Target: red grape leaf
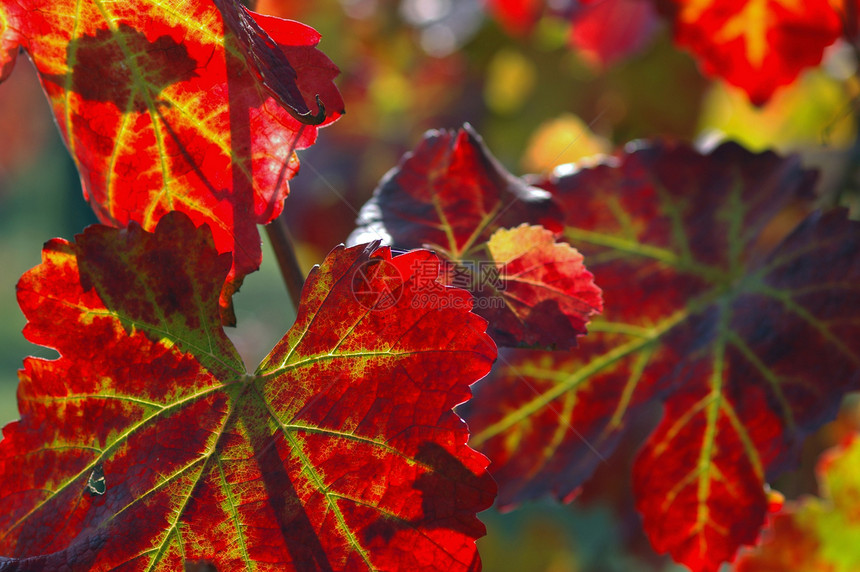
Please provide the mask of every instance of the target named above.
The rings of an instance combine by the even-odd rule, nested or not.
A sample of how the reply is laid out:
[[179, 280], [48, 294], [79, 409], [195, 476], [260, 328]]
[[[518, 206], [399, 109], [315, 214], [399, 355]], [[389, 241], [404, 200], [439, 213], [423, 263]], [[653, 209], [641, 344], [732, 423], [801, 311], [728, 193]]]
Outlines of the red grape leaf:
[[592, 316], [602, 310], [601, 290], [594, 284], [593, 275], [583, 266], [583, 257], [567, 243], [556, 243], [554, 234], [540, 226], [521, 225], [512, 229], [498, 229], [487, 242], [489, 254], [498, 272], [498, 288], [487, 289], [487, 280], [479, 280], [476, 296], [476, 313], [486, 318], [490, 324], [490, 333], [498, 343], [509, 346], [522, 345], [569, 349], [576, 345], [576, 338], [586, 332], [586, 325]]
[[[754, 544], [764, 519], [767, 503], [763, 480], [791, 466], [803, 436], [835, 417], [843, 393], [860, 388], [860, 321], [852, 312], [860, 303], [860, 224], [846, 220], [844, 211], [809, 217], [762, 263], [751, 268], [739, 293], [723, 300], [727, 306], [715, 315], [710, 327], [688, 351], [689, 357], [676, 374], [682, 386], [668, 402], [665, 417], [634, 465], [634, 488], [645, 523], [656, 549], [666, 550], [695, 569], [716, 571], [721, 561], [733, 558], [740, 544]], [[678, 343], [694, 332], [685, 328], [669, 336], [667, 343]]]
[[811, 0], [800, 2], [785, 0], [707, 0], [700, 2], [686, 2], [679, 0], [663, 0], [674, 23], [676, 43], [691, 50], [699, 60], [705, 73], [710, 76], [716, 76], [744, 90], [753, 104], [762, 105], [768, 101], [776, 88], [793, 82], [804, 68], [819, 65], [825, 48], [834, 42], [842, 32], [840, 15], [829, 0]]
[[[315, 115], [305, 101], [305, 97], [297, 84], [298, 74], [284, 53], [266, 31], [255, 19], [254, 14], [236, 0], [213, 0], [220, 11], [226, 25], [236, 37], [238, 46], [249, 63], [249, 67], [273, 97], [279, 101], [283, 107], [294, 112], [294, 117], [302, 123], [313, 125], [321, 124], [326, 118], [325, 109], [318, 94], [315, 96], [318, 110]], [[265, 21], [266, 16], [256, 15], [261, 21]]]
[[823, 498], [811, 497], [787, 504], [781, 513], [774, 516], [771, 525], [764, 531], [761, 544], [753, 551], [743, 552], [735, 567], [738, 572], [791, 572], [798, 570], [813, 572], [852, 572], [860, 569], [860, 552], [857, 548], [857, 539], [860, 535], [860, 440], [855, 435], [850, 441], [821, 455], [817, 470]]
[[[292, 93], [275, 98], [260, 76], [270, 77], [248, 56], [244, 37], [238, 37], [223, 25], [221, 12], [211, 0], [196, 0], [183, 4], [180, 14], [171, 2], [128, 2], [104, 4], [92, 0], [72, 1], [23, 0], [2, 5], [1, 14], [15, 18], [22, 44], [35, 63], [65, 141], [80, 170], [85, 194], [101, 221], [119, 227], [134, 221], [151, 231], [166, 211], [182, 210], [198, 224], [209, 224], [219, 252], [233, 252], [234, 265], [221, 297], [224, 323], [232, 323], [231, 296], [246, 274], [259, 268], [261, 253], [257, 224], [268, 223], [281, 213], [291, 178], [299, 167], [294, 151], [313, 144], [318, 130], [294, 118], [304, 110], [295, 100], [300, 96], [309, 101], [319, 95], [332, 121], [342, 113], [343, 103], [332, 81], [339, 71], [316, 47], [320, 35], [303, 24], [259, 15], [255, 21], [277, 45], [266, 43], [266, 51], [258, 47], [253, 53], [278, 52], [274, 57], [286, 59], [298, 76]], [[248, 21], [251, 15], [235, 1], [219, 0], [226, 13]], [[298, 109], [281, 107], [285, 99]]]
[[[93, 225], [72, 243], [57, 239], [46, 244], [42, 262], [19, 282], [19, 301], [27, 317], [26, 338], [59, 351], [59, 360], [26, 359], [19, 389], [21, 420], [5, 426], [0, 448], [0, 552], [30, 569], [183, 569], [183, 562], [211, 562], [219, 570], [399, 569], [408, 570], [472, 570], [480, 567], [474, 540], [485, 532], [475, 513], [491, 505], [496, 487], [486, 472], [486, 459], [466, 446], [467, 428], [450, 408], [469, 398], [469, 384], [487, 373], [496, 354], [482, 319], [468, 311], [470, 294], [435, 283], [434, 299], [418, 304], [416, 275], [440, 266], [430, 252], [417, 251], [395, 257], [371, 245], [336, 249], [308, 276], [295, 323], [254, 374], [247, 373], [218, 321], [218, 293], [230, 267], [230, 255], [217, 255], [206, 227], [196, 228], [184, 214], [163, 216], [152, 235], [133, 224], [127, 231]], [[395, 301], [383, 309], [378, 300], [353, 294], [357, 272], [374, 267], [373, 289], [396, 279]]]
[[573, 354], [540, 353], [502, 357], [507, 366], [475, 387], [475, 399], [461, 410], [473, 431], [472, 445], [490, 456], [503, 507], [548, 493], [569, 500], [600, 459], [610, 454], [630, 415], [653, 399], [667, 396], [667, 413], [636, 463], [634, 482], [637, 503], [654, 546], [697, 570], [715, 569], [722, 560], [730, 560], [740, 545], [754, 541], [765, 515], [764, 479], [790, 466], [802, 435], [832, 417], [843, 393], [860, 382], [860, 322], [849, 310], [860, 307], [860, 228], [840, 211], [809, 219], [767, 256], [758, 256], [756, 246], [763, 228], [790, 200], [811, 190], [813, 175], [801, 169], [796, 158], [782, 159], [772, 153], [753, 154], [731, 143], [702, 156], [688, 147], [657, 143], [622, 154], [603, 165], [559, 175], [545, 182], [566, 209], [566, 237], [584, 254], [603, 289], [606, 309], [589, 327], [591, 333]]
[[476, 297], [475, 311], [490, 321], [489, 331], [498, 345], [524, 345], [567, 348], [575, 346], [577, 336], [584, 334], [586, 322], [602, 307], [599, 290], [576, 252], [564, 245], [552, 246], [555, 240], [551, 231], [538, 226], [503, 231], [507, 227], [523, 224], [543, 224], [553, 230], [560, 230], [561, 213], [546, 191], [532, 187], [509, 173], [496, 161], [469, 125], [457, 131], [432, 131], [427, 133], [417, 149], [403, 158], [399, 166], [386, 174], [371, 199], [361, 210], [357, 228], [349, 242], [359, 242], [381, 237], [394, 246], [401, 248], [428, 247], [439, 253], [447, 262], [446, 283], [470, 290]]
[[403, 248], [429, 247], [453, 260], [463, 259], [500, 228], [509, 228], [525, 222], [542, 225], [553, 230], [560, 230], [561, 215], [546, 191], [531, 187], [505, 170], [485, 147], [479, 135], [467, 124], [458, 130], [429, 130], [416, 149], [403, 157], [399, 165], [385, 175], [374, 192], [372, 199], [362, 208], [357, 221], [358, 227], [349, 239], [351, 243], [384, 238], [393, 245]]

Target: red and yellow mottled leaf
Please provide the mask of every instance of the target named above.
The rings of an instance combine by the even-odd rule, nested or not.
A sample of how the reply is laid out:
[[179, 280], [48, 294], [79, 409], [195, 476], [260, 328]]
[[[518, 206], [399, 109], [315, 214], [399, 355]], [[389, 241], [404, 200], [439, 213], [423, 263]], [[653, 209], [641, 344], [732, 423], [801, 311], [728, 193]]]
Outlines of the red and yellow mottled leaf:
[[[450, 408], [469, 398], [469, 385], [488, 371], [496, 353], [482, 319], [469, 312], [469, 293], [435, 284], [435, 299], [418, 305], [416, 276], [438, 271], [439, 261], [425, 250], [391, 258], [390, 251], [366, 246], [336, 249], [308, 277], [295, 324], [254, 374], [247, 373], [220, 325], [217, 296], [230, 267], [230, 255], [218, 255], [206, 228], [196, 228], [184, 214], [163, 216], [152, 235], [133, 224], [125, 231], [94, 225], [72, 243], [57, 239], [46, 244], [42, 263], [19, 282], [19, 300], [28, 320], [26, 338], [59, 351], [59, 360], [26, 359], [19, 389], [21, 420], [6, 426], [0, 448], [0, 553], [27, 570], [89, 569], [181, 570], [184, 563], [210, 562], [219, 570], [472, 570], [480, 566], [474, 542], [485, 530], [474, 514], [491, 504], [496, 486], [485, 472], [486, 459], [466, 446], [467, 428]], [[371, 290], [395, 283], [393, 303], [354, 295], [357, 274], [373, 267]]]
[[586, 332], [586, 325], [593, 315], [599, 313], [603, 306], [600, 289], [594, 284], [594, 276], [584, 267], [582, 255], [566, 243], [556, 243], [553, 233], [541, 227], [524, 224], [512, 229], [499, 229], [490, 238], [487, 245], [490, 257], [498, 271], [498, 288], [489, 289], [486, 279], [478, 283], [481, 290], [476, 292], [476, 311], [490, 322], [490, 333], [496, 341], [506, 346], [524, 345], [568, 349], [576, 345], [576, 338]]
[[[193, 0], [180, 6], [166, 2], [121, 2], [23, 0], [2, 5], [0, 20], [14, 18], [18, 37], [37, 67], [61, 131], [81, 173], [85, 194], [102, 222], [121, 227], [134, 220], [150, 231], [167, 211], [182, 210], [196, 222], [210, 225], [219, 252], [233, 252], [234, 265], [221, 299], [225, 322], [231, 322], [230, 297], [245, 275], [259, 267], [261, 255], [257, 225], [269, 222], [282, 211], [289, 180], [299, 167], [294, 151], [313, 144], [318, 128], [304, 124], [308, 116], [320, 114], [315, 99], [323, 102], [330, 122], [342, 113], [343, 103], [332, 81], [339, 71], [316, 47], [320, 37], [314, 30], [296, 22], [251, 14], [234, 0], [218, 0], [229, 22], [239, 21], [265, 35], [264, 47], [247, 45], [254, 34], [239, 35], [223, 23], [222, 13], [211, 0]], [[289, 63], [294, 74], [279, 83], [270, 79], [274, 74], [261, 61], [261, 53]]]
[[20, 39], [18, 31], [18, 20], [20, 17], [20, 6], [16, 4], [8, 6], [4, 6], [0, 8], [0, 81], [2, 81], [12, 72], [19, 49]]
[[772, 153], [753, 154], [729, 143], [704, 156], [685, 146], [658, 144], [632, 150], [596, 167], [557, 175], [545, 183], [566, 208], [566, 237], [585, 255], [604, 292], [605, 312], [589, 326], [591, 333], [572, 355], [544, 352], [503, 355], [505, 366], [475, 388], [476, 398], [462, 410], [473, 432], [472, 444], [491, 458], [502, 504], [512, 504], [548, 493], [569, 500], [599, 460], [610, 454], [626, 424], [642, 405], [665, 396], [665, 417], [635, 464], [634, 489], [651, 543], [696, 570], [713, 570], [756, 537], [766, 514], [765, 479], [790, 466], [802, 436], [833, 416], [842, 394], [860, 383], [860, 320], [847, 309], [860, 308], [860, 228], [840, 211], [809, 218], [769, 254], [758, 245], [763, 229], [786, 204], [811, 190], [812, 176], [794, 159], [782, 159]]
[[822, 455], [817, 471], [823, 498], [809, 498], [787, 504], [782, 512], [773, 517], [773, 521], [763, 534], [761, 543], [755, 550], [743, 553], [735, 567], [738, 572], [793, 572], [797, 570], [812, 572], [852, 572], [860, 569], [860, 549], [856, 543], [860, 533], [860, 440], [855, 435], [849, 442]]
[[[564, 503], [572, 500], [598, 465], [614, 451], [633, 410], [660, 396], [654, 387], [653, 376], [642, 378], [641, 369], [646, 362], [652, 370], [668, 362], [670, 351], [661, 349], [656, 358], [652, 350], [636, 354], [620, 343], [622, 335], [613, 336], [592, 331], [576, 350], [569, 352], [530, 350], [508, 350], [499, 354], [499, 362], [490, 377], [473, 386], [474, 399], [457, 410], [469, 423], [472, 434], [470, 444], [491, 458], [491, 471], [499, 486], [498, 507], [503, 510], [512, 508], [525, 501], [551, 495]], [[602, 319], [591, 323], [600, 329]]]
[[[555, 244], [553, 230], [560, 230], [560, 212], [546, 191], [532, 187], [509, 173], [494, 159], [475, 132], [467, 125], [458, 131], [432, 131], [427, 133], [418, 148], [404, 157], [399, 165], [385, 176], [369, 202], [363, 207], [358, 220], [359, 227], [350, 238], [353, 243], [381, 236], [398, 248], [428, 247], [438, 252], [447, 262], [446, 280], [448, 284], [468, 289], [476, 296], [476, 312], [490, 320], [489, 331], [498, 345], [573, 348], [591, 316], [602, 308], [600, 291], [583, 265], [581, 256], [567, 245]], [[523, 225], [509, 231], [504, 228]]]
[[701, 0], [693, 2], [678, 0], [666, 0], [675, 28], [675, 41], [693, 52], [699, 59], [704, 72], [711, 76], [716, 76], [744, 90], [755, 105], [765, 104], [776, 89], [794, 81], [803, 69], [820, 63], [824, 49], [835, 41], [842, 32], [841, 17], [830, 0]]

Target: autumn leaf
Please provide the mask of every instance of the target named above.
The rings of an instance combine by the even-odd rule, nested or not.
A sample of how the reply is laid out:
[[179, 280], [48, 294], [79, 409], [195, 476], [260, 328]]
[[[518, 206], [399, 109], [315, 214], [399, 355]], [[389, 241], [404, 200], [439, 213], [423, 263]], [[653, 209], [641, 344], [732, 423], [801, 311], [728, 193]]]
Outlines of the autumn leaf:
[[544, 13], [571, 23], [570, 44], [581, 51], [585, 59], [599, 65], [608, 65], [641, 49], [658, 28], [656, 5], [673, 24], [675, 42], [693, 53], [708, 76], [718, 77], [744, 90], [753, 104], [764, 105], [778, 87], [792, 83], [804, 69], [820, 64], [825, 48], [834, 43], [844, 32], [851, 38], [856, 32], [856, 22], [849, 22], [841, 2], [829, 0], [796, 1], [792, 0], [707, 0], [696, 2], [681, 0], [585, 0], [557, 5], [543, 0], [493, 0], [488, 3], [489, 12], [511, 33], [521, 35], [531, 32]]
[[860, 534], [860, 513], [858, 503], [860, 498], [860, 440], [855, 435], [850, 441], [823, 454], [817, 469], [822, 497], [809, 497], [787, 504], [763, 533], [761, 543], [755, 550], [743, 553], [736, 564], [737, 572], [792, 572], [797, 569], [812, 572], [851, 572], [860, 568], [860, 553], [856, 540]]
[[[320, 116], [316, 101], [323, 102], [329, 123], [342, 113], [343, 103], [332, 81], [339, 71], [316, 47], [320, 37], [313, 29], [296, 22], [254, 15], [232, 0], [217, 0], [229, 23], [211, 0], [195, 0], [178, 7], [168, 2], [122, 2], [21, 0], [0, 6], [0, 22], [15, 22], [15, 34], [0, 33], [7, 68], [12, 40], [19, 41], [35, 63], [62, 134], [81, 174], [85, 195], [102, 222], [121, 227], [134, 220], [150, 231], [167, 211], [182, 210], [198, 224], [209, 224], [219, 253], [233, 252], [234, 265], [221, 297], [224, 323], [233, 323], [230, 298], [246, 274], [257, 269], [262, 258], [257, 224], [266, 224], [281, 213], [290, 180], [299, 167], [294, 151], [313, 144], [318, 128], [305, 124], [310, 116]], [[265, 56], [276, 63], [289, 63], [281, 78], [271, 70]]]
[[665, 0], [673, 24], [676, 44], [693, 51], [706, 75], [718, 77], [744, 90], [753, 104], [762, 105], [768, 101], [775, 90], [794, 81], [804, 68], [819, 65], [825, 48], [834, 42], [842, 32], [841, 16], [830, 0], [814, 0], [802, 2], [783, 0], [710, 0], [702, 2], [684, 2], [680, 0]]
[[646, 531], [656, 549], [699, 571], [716, 570], [721, 562], [731, 560], [741, 545], [755, 542], [766, 512], [765, 480], [793, 465], [801, 438], [833, 416], [842, 395], [860, 384], [860, 321], [851, 312], [860, 306], [860, 228], [840, 211], [811, 216], [775, 248], [764, 244], [776, 216], [786, 205], [810, 192], [814, 176], [800, 167], [797, 157], [784, 159], [772, 153], [754, 154], [729, 143], [704, 156], [684, 145], [644, 144], [594, 167], [558, 173], [543, 183], [566, 209], [566, 238], [584, 254], [604, 293], [605, 313], [589, 325], [590, 334], [574, 353], [536, 352], [502, 354], [498, 371], [475, 387], [475, 399], [460, 410], [472, 428], [471, 444], [490, 457], [492, 471], [500, 486], [499, 504], [507, 506], [546, 494], [568, 501], [601, 460], [609, 456], [629, 422], [645, 404], [665, 398], [664, 418], [638, 457], [634, 469], [634, 491]]
[[356, 229], [349, 239], [350, 243], [385, 238], [387, 242], [402, 248], [429, 247], [453, 260], [462, 259], [499, 228], [509, 228], [525, 222], [542, 225], [553, 230], [560, 230], [561, 214], [547, 192], [531, 186], [507, 172], [489, 152], [480, 137], [469, 124], [457, 130], [432, 130], [427, 132], [415, 150], [404, 155], [399, 164], [385, 175], [374, 192], [372, 199], [360, 210]]
[[0, 81], [5, 80], [13, 69], [19, 48], [20, 40], [17, 30], [17, 23], [20, 16], [20, 6], [16, 5], [0, 8]]
[[[485, 532], [475, 515], [492, 503], [496, 487], [485, 471], [486, 459], [466, 446], [467, 428], [450, 408], [469, 398], [469, 385], [488, 371], [496, 354], [483, 320], [468, 311], [470, 294], [435, 283], [436, 302], [417, 303], [417, 274], [440, 268], [437, 258], [424, 250], [393, 257], [388, 250], [366, 245], [336, 249], [307, 278], [296, 322], [253, 375], [247, 372], [219, 323], [218, 294], [231, 265], [230, 255], [218, 254], [205, 227], [197, 229], [184, 214], [163, 216], [152, 235], [133, 223], [127, 231], [93, 225], [72, 243], [55, 238], [44, 247], [43, 262], [19, 282], [19, 301], [27, 317], [26, 338], [59, 351], [58, 360], [26, 359], [19, 388], [20, 420], [6, 426], [0, 446], [0, 553], [25, 569], [116, 569], [181, 570], [184, 563], [212, 562], [218, 570], [474, 570], [480, 566], [474, 540]], [[381, 299], [354, 294], [357, 275], [370, 276], [369, 292], [395, 283], [393, 304], [382, 307]]]
[[[427, 247], [438, 253], [446, 262], [445, 283], [470, 290], [476, 297], [475, 311], [490, 321], [489, 331], [497, 344], [513, 346], [526, 345], [565, 348], [575, 347], [577, 336], [584, 335], [587, 321], [603, 307], [599, 291], [577, 252], [566, 245], [555, 245], [553, 230], [560, 230], [560, 212], [546, 191], [529, 186], [524, 180], [513, 176], [496, 161], [469, 125], [457, 131], [429, 131], [415, 151], [405, 155], [398, 166], [387, 173], [359, 215], [357, 228], [349, 239], [353, 243], [384, 237], [387, 243], [399, 248]], [[505, 228], [526, 224], [508, 232]]]
[[[491, 472], [499, 485], [499, 494], [496, 504], [500, 510], [509, 510], [526, 501], [540, 498], [549, 494], [563, 502], [569, 502], [601, 461], [611, 453], [621, 432], [620, 423], [635, 405], [626, 402], [624, 392], [624, 361], [607, 369], [607, 358], [590, 366], [587, 359], [604, 337], [592, 331], [586, 341], [573, 352], [529, 350], [507, 350], [499, 353], [499, 360], [490, 377], [475, 385], [473, 400], [456, 410], [468, 421], [472, 434], [469, 444], [491, 458]], [[617, 410], [625, 415], [619, 419], [614, 414]], [[643, 388], [636, 396], [646, 394]]]
[[490, 324], [490, 333], [497, 342], [507, 346], [524, 345], [568, 349], [575, 345], [577, 337], [585, 333], [588, 321], [602, 310], [603, 304], [600, 290], [594, 283], [594, 276], [584, 267], [582, 255], [566, 243], [557, 243], [553, 233], [540, 226], [529, 226], [524, 224], [512, 229], [498, 229], [486, 244], [497, 274], [495, 288], [491, 280], [479, 280], [476, 295], [476, 313], [485, 317]]
[[[236, 36], [236, 44], [244, 55], [249, 67], [272, 96], [300, 122], [310, 125], [322, 124], [326, 117], [325, 109], [318, 94], [316, 95], [317, 112], [313, 113], [305, 101], [305, 97], [298, 85], [298, 74], [284, 53], [256, 19], [252, 12], [234, 0], [213, 0], [221, 13], [225, 27]], [[263, 22], [271, 17], [257, 14], [256, 18]]]
[[[835, 417], [842, 395], [860, 387], [860, 322], [850, 312], [860, 301], [860, 229], [856, 222], [848, 221], [843, 210], [808, 217], [763, 263], [751, 267], [744, 289], [715, 317], [718, 321], [698, 341], [710, 344], [708, 351], [689, 346], [688, 362], [675, 373], [683, 387], [668, 401], [664, 419], [638, 458], [634, 471], [634, 490], [643, 516], [658, 506], [691, 526], [682, 535], [670, 530], [665, 521], [649, 516], [644, 522], [655, 546], [702, 570], [717, 570], [718, 559], [731, 560], [740, 544], [754, 544], [767, 507], [762, 481], [794, 466], [803, 437]], [[673, 344], [691, 333], [690, 329], [680, 329], [666, 341]], [[665, 463], [672, 461], [687, 467], [685, 471], [672, 470]], [[673, 487], [659, 482], [662, 477], [676, 478]], [[690, 511], [688, 502], [696, 504], [695, 515]], [[692, 455], [692, 444], [701, 450]]]

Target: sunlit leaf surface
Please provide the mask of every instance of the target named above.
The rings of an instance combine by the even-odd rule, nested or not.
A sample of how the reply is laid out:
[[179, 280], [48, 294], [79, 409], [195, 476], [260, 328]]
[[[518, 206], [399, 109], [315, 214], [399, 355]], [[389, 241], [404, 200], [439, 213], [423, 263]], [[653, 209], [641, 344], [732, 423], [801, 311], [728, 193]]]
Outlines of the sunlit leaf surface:
[[503, 507], [547, 494], [568, 500], [601, 460], [611, 453], [629, 418], [644, 404], [665, 398], [664, 418], [637, 459], [634, 469], [634, 490], [646, 531], [655, 547], [696, 570], [716, 570], [721, 562], [732, 559], [740, 545], [754, 543], [766, 514], [765, 480], [792, 465], [802, 437], [833, 416], [842, 395], [860, 382], [860, 284], [860, 228], [841, 210], [809, 217], [774, 249], [759, 242], [765, 228], [785, 205], [809, 193], [814, 178], [793, 158], [783, 159], [772, 153], [753, 154], [731, 143], [704, 155], [682, 145], [655, 144], [617, 155], [602, 165], [554, 176], [543, 183], [565, 207], [566, 237], [583, 253], [604, 293], [606, 309], [574, 352], [517, 352], [502, 354], [497, 374], [475, 387], [475, 399], [462, 409], [473, 433], [471, 444], [491, 457]]
[[[467, 427], [451, 408], [469, 398], [469, 385], [487, 373], [496, 354], [482, 319], [469, 312], [469, 293], [415, 280], [438, 271], [439, 261], [426, 250], [393, 257], [388, 250], [365, 246], [335, 249], [308, 277], [295, 323], [254, 374], [247, 373], [220, 324], [217, 295], [230, 268], [230, 255], [218, 255], [206, 228], [196, 228], [184, 214], [163, 216], [152, 235], [133, 224], [127, 231], [93, 225], [72, 243], [57, 239], [46, 244], [41, 264], [21, 278], [18, 298], [28, 320], [26, 338], [59, 351], [59, 360], [26, 359], [19, 389], [21, 420], [5, 426], [0, 453], [0, 553], [21, 570], [182, 570], [185, 562], [211, 562], [219, 570], [473, 570], [480, 566], [474, 540], [485, 532], [475, 514], [492, 504], [496, 487], [485, 470], [487, 459], [466, 446]], [[417, 295], [432, 287], [435, 299], [417, 304]], [[387, 285], [394, 299], [378, 296]]]
[[478, 135], [467, 125], [456, 131], [429, 131], [414, 151], [405, 155], [398, 166], [387, 173], [359, 215], [358, 228], [349, 239], [353, 242], [383, 237], [393, 246], [401, 248], [427, 247], [437, 252], [447, 263], [446, 281], [450, 284], [470, 290], [476, 297], [475, 311], [489, 320], [489, 331], [498, 345], [572, 348], [592, 315], [599, 312], [602, 305], [599, 289], [582, 263], [582, 257], [567, 245], [555, 243], [554, 231], [561, 230], [559, 208], [546, 191], [533, 187], [506, 171], [486, 148]]
[[[23, 0], [0, 5], [0, 66], [7, 70], [18, 40], [35, 63], [63, 137], [80, 171], [86, 197], [101, 220], [108, 225], [123, 226], [134, 220], [150, 231], [167, 211], [182, 210], [198, 224], [209, 224], [219, 252], [233, 252], [234, 265], [220, 300], [225, 324], [233, 321], [229, 298], [244, 276], [258, 268], [262, 256], [256, 225], [269, 222], [282, 211], [289, 180], [299, 168], [294, 152], [314, 143], [318, 128], [305, 124], [318, 113], [317, 96], [324, 105], [329, 123], [343, 112], [343, 103], [332, 81], [339, 71], [316, 47], [320, 37], [314, 30], [299, 23], [251, 13], [234, 0], [218, 0], [231, 26], [225, 26], [220, 9], [210, 0], [191, 0], [183, 3], [137, 0], [124, 2]], [[282, 63], [280, 77], [263, 55]], [[14, 33], [5, 29], [13, 21]]]

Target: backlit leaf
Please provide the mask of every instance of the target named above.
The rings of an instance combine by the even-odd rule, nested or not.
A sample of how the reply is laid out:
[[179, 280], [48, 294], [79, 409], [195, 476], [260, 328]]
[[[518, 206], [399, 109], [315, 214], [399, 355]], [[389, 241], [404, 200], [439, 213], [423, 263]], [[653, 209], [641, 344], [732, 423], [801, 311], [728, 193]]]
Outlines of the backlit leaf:
[[721, 562], [732, 559], [740, 545], [753, 543], [764, 520], [767, 503], [764, 480], [791, 466], [802, 437], [834, 415], [842, 394], [860, 384], [860, 320], [850, 309], [860, 308], [860, 228], [840, 211], [810, 217], [770, 253], [759, 242], [765, 228], [785, 205], [810, 192], [813, 178], [795, 158], [783, 159], [772, 153], [753, 154], [729, 143], [704, 156], [682, 145], [655, 144], [622, 154], [602, 165], [556, 175], [544, 183], [562, 204], [566, 215], [566, 237], [583, 253], [604, 292], [605, 312], [589, 326], [590, 334], [572, 354], [538, 352], [503, 354], [500, 371], [475, 387], [476, 398], [462, 409], [473, 433], [472, 444], [491, 458], [492, 470], [500, 486], [500, 503], [508, 505], [549, 493], [569, 500], [597, 463], [611, 453], [628, 420], [644, 404], [665, 396], [666, 414], [634, 466], [634, 490], [647, 532], [658, 551], [667, 551], [694, 570], [716, 570]]
[[[765, 515], [767, 501], [763, 481], [794, 465], [803, 436], [835, 417], [843, 393], [860, 388], [860, 320], [852, 311], [860, 302], [860, 224], [846, 220], [843, 210], [808, 218], [760, 264], [752, 265], [736, 293], [724, 296], [705, 311], [714, 313], [708, 332], [699, 330], [697, 341], [690, 340], [694, 324], [666, 337], [669, 344], [687, 342], [685, 363], [675, 372], [681, 385], [668, 402], [664, 418], [634, 465], [634, 489], [647, 531], [657, 549], [671, 551], [674, 557], [698, 570], [717, 570], [720, 560], [732, 560], [740, 544], [754, 544]], [[654, 510], [663, 510], [661, 519]]]
[[[221, 13], [225, 25], [236, 37], [236, 43], [245, 57], [250, 69], [269, 92], [284, 108], [294, 111], [293, 116], [302, 123], [314, 125], [324, 122], [326, 116], [324, 106], [317, 94], [317, 112], [313, 113], [306, 102], [298, 84], [298, 74], [284, 53], [266, 31], [255, 19], [253, 14], [235, 0], [213, 0]], [[270, 17], [262, 15], [255, 16], [264, 22]]]
[[[594, 332], [592, 327], [589, 335], [576, 350], [569, 352], [530, 350], [508, 350], [499, 354], [499, 361], [490, 376], [473, 387], [474, 399], [457, 410], [468, 421], [472, 434], [470, 444], [491, 458], [491, 471], [499, 486], [498, 505], [500, 509], [510, 509], [525, 501], [540, 498], [549, 494], [563, 502], [571, 501], [598, 464], [614, 450], [631, 411], [657, 396], [650, 379], [641, 380], [633, 377], [644, 358], [638, 359], [625, 347], [617, 351], [613, 342], [620, 337]], [[600, 329], [602, 319], [591, 323]], [[605, 310], [611, 314], [611, 304]]]
[[[14, 17], [21, 43], [35, 63], [64, 139], [80, 170], [85, 194], [101, 221], [121, 227], [134, 220], [150, 231], [167, 211], [182, 210], [196, 222], [210, 225], [219, 252], [234, 252], [234, 265], [221, 299], [225, 322], [231, 323], [230, 296], [246, 274], [258, 268], [261, 259], [260, 242], [256, 225], [272, 221], [282, 210], [290, 179], [299, 167], [294, 151], [313, 144], [318, 129], [295, 118], [319, 114], [315, 100], [319, 96], [332, 121], [342, 113], [343, 103], [332, 81], [339, 70], [315, 47], [321, 38], [315, 31], [299, 23], [249, 13], [235, 0], [218, 0], [228, 17], [265, 34], [264, 46], [246, 46], [254, 34], [237, 35], [223, 24], [222, 13], [211, 0], [194, 0], [182, 3], [134, 1], [122, 2], [21, 0], [0, 6], [0, 23]], [[290, 64], [293, 74], [276, 83], [261, 54]]]
[[17, 21], [20, 16], [20, 6], [14, 5], [7, 7], [3, 7], [0, 11], [0, 81], [4, 80], [13, 69], [19, 48], [20, 39], [17, 30], [18, 25]]
[[599, 291], [577, 252], [567, 245], [556, 244], [552, 230], [560, 229], [560, 212], [546, 191], [531, 186], [507, 172], [490, 154], [477, 134], [468, 125], [458, 131], [430, 131], [415, 151], [406, 155], [398, 167], [386, 174], [370, 201], [362, 208], [358, 221], [359, 227], [349, 239], [352, 243], [383, 236], [393, 246], [401, 248], [427, 247], [436, 251], [446, 262], [446, 283], [468, 289], [477, 297], [475, 311], [490, 321], [489, 331], [498, 345], [570, 348], [576, 346], [576, 337], [584, 334], [586, 322], [603, 307]]
[[[474, 542], [485, 530], [474, 514], [492, 504], [495, 486], [485, 471], [486, 459], [466, 446], [467, 427], [450, 409], [469, 398], [469, 385], [488, 371], [496, 353], [482, 319], [469, 312], [470, 294], [435, 283], [434, 299], [418, 304], [416, 274], [429, 275], [440, 263], [430, 252], [417, 251], [392, 258], [388, 250], [364, 246], [336, 249], [307, 278], [296, 322], [253, 375], [248, 373], [220, 325], [217, 300], [221, 285], [230, 268], [230, 255], [218, 255], [205, 228], [196, 229], [184, 214], [163, 216], [152, 235], [133, 225], [126, 231], [94, 225], [71, 243], [57, 239], [46, 244], [42, 263], [19, 282], [19, 299], [28, 321], [26, 338], [59, 351], [59, 360], [26, 359], [19, 389], [21, 420], [6, 426], [0, 448], [0, 554], [26, 570], [182, 570], [183, 563], [210, 562], [219, 570], [474, 570], [480, 566]], [[357, 276], [371, 276], [362, 295], [356, 293]], [[377, 296], [389, 285], [393, 299]]]
[[[498, 229], [487, 242], [489, 254], [499, 271], [498, 286], [495, 291], [484, 290], [477, 293], [476, 312], [489, 320], [493, 337], [503, 345], [514, 346], [519, 344], [567, 349], [575, 345], [576, 337], [585, 333], [588, 320], [603, 309], [600, 289], [595, 285], [593, 275], [585, 269], [582, 255], [566, 243], [556, 243], [553, 233], [541, 227], [524, 224], [512, 229]], [[492, 301], [504, 301], [504, 306], [491, 304]], [[484, 287], [488, 286], [485, 280], [480, 283]]]
[[692, 51], [699, 60], [704, 72], [709, 75], [719, 77], [745, 91], [754, 105], [765, 104], [777, 88], [793, 82], [803, 69], [820, 63], [824, 49], [835, 41], [842, 32], [841, 17], [830, 0], [707, 0], [699, 2], [668, 0], [665, 4], [671, 7], [676, 42]]
[[450, 260], [458, 260], [468, 255], [498, 229], [512, 227], [522, 223], [541, 224], [553, 230], [559, 230], [561, 217], [559, 210], [546, 191], [528, 185], [505, 170], [486, 148], [478, 134], [468, 124], [458, 130], [429, 130], [416, 149], [403, 157], [399, 165], [386, 174], [374, 192], [373, 198], [362, 208], [357, 223], [358, 227], [349, 239], [351, 243], [384, 238], [393, 245], [404, 248], [428, 247], [446, 255]]

